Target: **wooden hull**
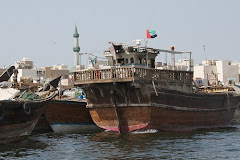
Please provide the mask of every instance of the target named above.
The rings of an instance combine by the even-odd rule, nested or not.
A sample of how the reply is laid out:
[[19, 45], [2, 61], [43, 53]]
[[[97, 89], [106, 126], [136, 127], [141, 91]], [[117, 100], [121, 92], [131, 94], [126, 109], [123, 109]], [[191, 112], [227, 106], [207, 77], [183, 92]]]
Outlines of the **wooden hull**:
[[240, 123], [240, 108], [236, 109], [236, 110], [233, 116], [233, 121], [237, 123]]
[[130, 132], [135, 130], [148, 129], [155, 129], [161, 131], [167, 131], [184, 132], [199, 129], [214, 128], [227, 126], [230, 122], [237, 107], [239, 107], [239, 96], [223, 93], [208, 94], [204, 93], [190, 93], [167, 89], [160, 87], [155, 88], [151, 85], [147, 84], [138, 85], [134, 85], [131, 83], [126, 82], [114, 84], [112, 83], [104, 84], [93, 84], [83, 87], [89, 104], [87, 106], [90, 110], [91, 117], [98, 126], [104, 129], [121, 132]]
[[46, 110], [45, 115], [52, 128], [54, 132], [59, 133], [86, 133], [93, 132], [101, 130], [100, 128], [96, 126], [92, 120], [88, 110], [86, 107], [86, 102], [73, 101], [61, 100], [54, 100], [49, 102], [46, 108]]
[[0, 142], [8, 142], [8, 140], [14, 139], [17, 137], [31, 134], [31, 133], [39, 119], [41, 115], [44, 111], [45, 109], [46, 102], [34, 102], [26, 103], [25, 106], [30, 107], [30, 109], [24, 110], [24, 102], [10, 101], [0, 101], [0, 112], [1, 110], [0, 119]]
[[47, 119], [46, 118], [44, 112], [39, 119], [33, 131], [33, 133], [40, 133], [53, 132], [53, 131]]

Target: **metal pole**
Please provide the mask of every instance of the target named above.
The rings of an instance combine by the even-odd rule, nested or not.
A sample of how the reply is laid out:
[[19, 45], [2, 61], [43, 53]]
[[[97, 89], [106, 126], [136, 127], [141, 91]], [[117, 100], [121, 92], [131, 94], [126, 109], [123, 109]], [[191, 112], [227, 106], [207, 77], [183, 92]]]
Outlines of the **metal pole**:
[[147, 46], [148, 40], [146, 40], [145, 47], [147, 53], [146, 58], [146, 63], [147, 67], [145, 68], [148, 68], [148, 55]]
[[203, 45], [205, 57], [206, 63], [206, 67], [207, 65], [207, 59], [206, 52], [205, 45]]
[[191, 63], [191, 53], [190, 51], [190, 55], [189, 66], [189, 71], [191, 71], [191, 66], [192, 68]]
[[173, 53], [171, 54], [172, 62], [172, 66], [175, 67], [175, 53]]
[[165, 54], [166, 66], [167, 64], [167, 53], [165, 53]]

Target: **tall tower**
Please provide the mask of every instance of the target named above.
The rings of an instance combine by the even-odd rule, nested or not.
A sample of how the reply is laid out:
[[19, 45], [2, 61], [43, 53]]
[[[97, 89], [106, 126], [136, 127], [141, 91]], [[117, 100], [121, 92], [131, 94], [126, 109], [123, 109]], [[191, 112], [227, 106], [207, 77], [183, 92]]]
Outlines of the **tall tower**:
[[74, 39], [74, 44], [73, 48], [74, 54], [74, 66], [80, 65], [79, 64], [79, 53], [80, 49], [78, 40], [79, 36], [77, 29], [77, 27], [75, 24], [75, 31], [73, 35]]

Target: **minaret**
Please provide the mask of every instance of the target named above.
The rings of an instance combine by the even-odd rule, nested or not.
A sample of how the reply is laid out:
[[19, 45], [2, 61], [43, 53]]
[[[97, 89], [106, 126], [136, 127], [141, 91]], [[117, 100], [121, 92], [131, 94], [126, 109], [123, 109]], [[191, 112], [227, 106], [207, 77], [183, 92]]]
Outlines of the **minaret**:
[[77, 26], [75, 24], [75, 31], [73, 35], [74, 39], [74, 44], [73, 48], [74, 54], [74, 66], [80, 65], [79, 64], [79, 53], [80, 49], [78, 41], [79, 35], [77, 30]]

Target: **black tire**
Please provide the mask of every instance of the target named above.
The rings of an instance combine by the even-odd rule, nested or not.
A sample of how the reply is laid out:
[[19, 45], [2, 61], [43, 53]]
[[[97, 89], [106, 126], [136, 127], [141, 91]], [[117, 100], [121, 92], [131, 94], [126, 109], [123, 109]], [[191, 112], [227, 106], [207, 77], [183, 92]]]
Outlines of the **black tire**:
[[4, 119], [5, 115], [5, 111], [3, 107], [0, 106], [0, 121]]
[[23, 109], [25, 113], [25, 114], [30, 115], [31, 113], [31, 107], [25, 103], [23, 105]]

